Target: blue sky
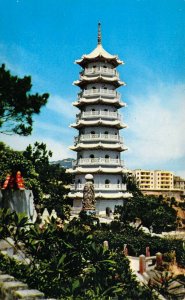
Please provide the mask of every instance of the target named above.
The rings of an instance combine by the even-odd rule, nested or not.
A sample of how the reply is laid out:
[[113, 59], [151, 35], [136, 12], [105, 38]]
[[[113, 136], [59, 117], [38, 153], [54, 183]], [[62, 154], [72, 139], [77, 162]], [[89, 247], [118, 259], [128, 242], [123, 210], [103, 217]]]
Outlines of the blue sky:
[[102, 28], [103, 47], [112, 54], [118, 54], [120, 58], [125, 61], [125, 65], [118, 68], [122, 80], [126, 82], [128, 86], [119, 88], [123, 99], [129, 107], [120, 110], [124, 120], [128, 125], [128, 129], [120, 131], [129, 150], [124, 153], [123, 157], [128, 168], [162, 169], [169, 170], [185, 177], [185, 126], [184, 122], [185, 108], [185, 55], [184, 51], [185, 41], [185, 0], [48, 0], [0, 0], [0, 62], [5, 63], [12, 73], [21, 76], [32, 75], [33, 92], [49, 92], [50, 96], [47, 106], [42, 110], [39, 116], [35, 116], [33, 132], [30, 137], [9, 136], [1, 135], [0, 139], [16, 149], [21, 150], [36, 140], [45, 142], [52, 151], [54, 160], [70, 157], [75, 157], [75, 153], [67, 148], [73, 144], [73, 138], [78, 132], [68, 126], [75, 121], [76, 110], [72, 105], [79, 89], [71, 84], [78, 79], [80, 68], [74, 64], [74, 60], [92, 51], [97, 46], [97, 23], [101, 20]]

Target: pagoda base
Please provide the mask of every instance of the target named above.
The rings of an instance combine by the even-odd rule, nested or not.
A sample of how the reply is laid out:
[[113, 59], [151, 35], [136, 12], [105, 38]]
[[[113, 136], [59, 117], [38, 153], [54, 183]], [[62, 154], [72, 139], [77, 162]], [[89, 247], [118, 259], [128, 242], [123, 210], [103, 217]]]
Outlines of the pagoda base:
[[[118, 206], [123, 206], [123, 202], [127, 200], [119, 199], [107, 200], [97, 199], [96, 202], [96, 214], [99, 215], [103, 216], [107, 215], [107, 212], [113, 213], [115, 209], [115, 206], [120, 205]], [[74, 199], [73, 201], [73, 205], [71, 213], [74, 214], [79, 214], [82, 209], [82, 201], [79, 199]]]

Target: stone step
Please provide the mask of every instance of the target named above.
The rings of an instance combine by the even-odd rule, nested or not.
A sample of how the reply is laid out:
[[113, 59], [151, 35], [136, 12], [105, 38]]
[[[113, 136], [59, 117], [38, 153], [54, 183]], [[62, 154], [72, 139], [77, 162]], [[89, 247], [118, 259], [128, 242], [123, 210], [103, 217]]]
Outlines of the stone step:
[[0, 277], [0, 285], [3, 281], [4, 282], [14, 281], [16, 279], [14, 277], [7, 274], [2, 274], [1, 272]]
[[37, 290], [33, 289], [25, 289], [23, 290], [24, 289], [16, 291], [15, 291], [13, 295], [14, 296], [13, 300], [21, 299], [28, 300], [44, 299], [44, 293], [41, 292]]

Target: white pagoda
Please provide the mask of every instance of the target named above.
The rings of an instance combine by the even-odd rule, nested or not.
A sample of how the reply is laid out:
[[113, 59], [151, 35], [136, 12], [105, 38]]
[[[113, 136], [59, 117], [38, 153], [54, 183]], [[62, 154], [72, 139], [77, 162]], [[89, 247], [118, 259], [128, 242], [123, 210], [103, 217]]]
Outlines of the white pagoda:
[[124, 63], [115, 55], [111, 55], [102, 47], [101, 26], [99, 22], [98, 27], [98, 45], [89, 55], [83, 55], [81, 59], [74, 61], [83, 68], [80, 74], [80, 79], [73, 83], [82, 89], [78, 95], [78, 100], [72, 104], [81, 111], [76, 115], [76, 123], [69, 125], [78, 130], [78, 135], [75, 137], [74, 146], [69, 148], [77, 152], [77, 158], [73, 164], [73, 169], [67, 170], [74, 175], [75, 179], [68, 197], [73, 198], [73, 208], [76, 212], [81, 209], [81, 206], [85, 181], [85, 175], [92, 174], [94, 178], [94, 183], [96, 203], [96, 210], [98, 214], [102, 215], [108, 210], [114, 211], [115, 205], [123, 205], [123, 200], [131, 195], [126, 190], [126, 185], [123, 181], [123, 175], [126, 171], [121, 160], [121, 152], [127, 150], [124, 144], [123, 139], [119, 133], [120, 129], [127, 128], [126, 124], [124, 124], [118, 111], [119, 108], [127, 105], [121, 101], [120, 96], [116, 89], [126, 84], [120, 80], [116, 67]]

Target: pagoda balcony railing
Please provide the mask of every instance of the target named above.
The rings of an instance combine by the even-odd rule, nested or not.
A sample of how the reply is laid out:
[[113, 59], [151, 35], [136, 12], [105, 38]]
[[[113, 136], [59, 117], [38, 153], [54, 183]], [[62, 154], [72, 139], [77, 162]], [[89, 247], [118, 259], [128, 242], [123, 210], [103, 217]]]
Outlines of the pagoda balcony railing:
[[97, 68], [86, 68], [83, 72], [82, 70], [81, 75], [100, 75], [98, 74], [102, 75], [101, 74], [117, 76], [118, 78], [119, 74], [117, 71], [117, 70], [109, 68], [99, 67], [95, 67]]
[[77, 160], [73, 161], [72, 165], [75, 167], [75, 166], [80, 165], [118, 165], [123, 167], [124, 169], [124, 161], [119, 159], [108, 158], [104, 158], [98, 157], [100, 158], [81, 158]]
[[102, 110], [96, 111], [91, 111], [93, 110], [89, 111], [88, 111], [77, 114], [77, 120], [79, 120], [81, 118], [87, 118], [100, 117], [104, 117], [113, 119], [117, 119], [121, 120], [121, 116], [118, 112], [106, 111]]
[[[98, 183], [100, 184], [94, 184], [94, 187], [95, 191], [99, 191], [103, 190], [110, 191], [125, 191], [126, 189], [126, 188], [125, 184], [104, 184]], [[70, 186], [70, 190], [76, 191], [81, 190], [85, 189], [84, 188], [84, 184], [73, 184]]]
[[75, 144], [79, 142], [86, 141], [114, 141], [123, 143], [123, 138], [116, 134], [105, 134], [101, 133], [93, 134], [89, 133], [91, 134], [83, 134], [79, 136], [75, 137]]
[[84, 90], [78, 94], [79, 98], [81, 97], [96, 96], [103, 96], [120, 99], [120, 93], [116, 92], [118, 91], [107, 89], [98, 89], [94, 88], [96, 89], [90, 89]]

